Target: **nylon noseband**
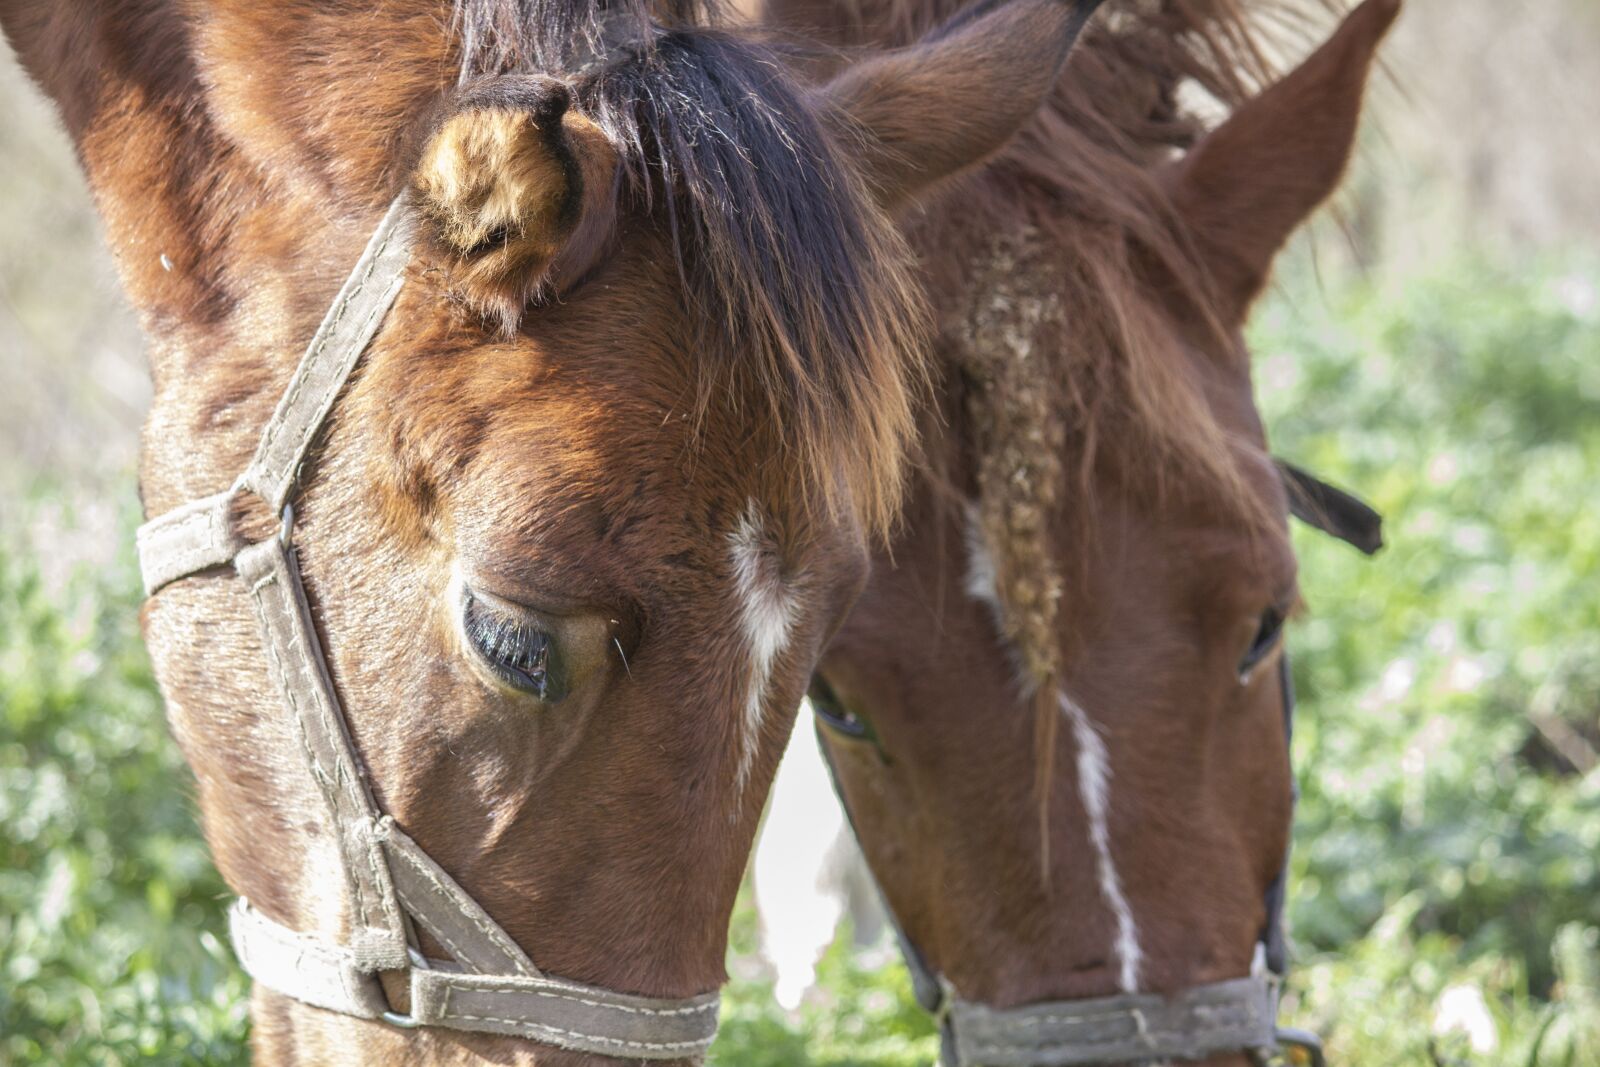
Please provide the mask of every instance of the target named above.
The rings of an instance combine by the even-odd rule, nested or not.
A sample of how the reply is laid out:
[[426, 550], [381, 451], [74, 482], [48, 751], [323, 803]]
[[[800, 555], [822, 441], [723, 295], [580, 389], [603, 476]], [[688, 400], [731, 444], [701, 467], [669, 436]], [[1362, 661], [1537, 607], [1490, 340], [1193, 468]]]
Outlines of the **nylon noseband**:
[[[249, 590], [265, 655], [298, 744], [284, 758], [305, 764], [325, 803], [326, 823], [336, 841], [349, 932], [341, 943], [331, 943], [290, 930], [239, 899], [230, 913], [230, 937], [245, 972], [265, 987], [314, 1006], [404, 1028], [427, 1026], [517, 1036], [560, 1048], [630, 1059], [678, 1059], [702, 1055], [716, 1035], [719, 993], [683, 999], [648, 999], [544, 975], [502, 927], [376, 804], [366, 782], [313, 625], [292, 542], [292, 498], [301, 465], [349, 376], [384, 320], [404, 281], [411, 249], [411, 222], [403, 197], [390, 208], [311, 342], [263, 434], [251, 463], [233, 486], [148, 522], [138, 532], [139, 559], [148, 596], [181, 578], [230, 565]], [[253, 493], [284, 518], [278, 535], [252, 545], [237, 532], [232, 518], [239, 498]], [[392, 1009], [378, 975], [386, 972], [403, 976], [410, 995], [405, 1012]], [[416, 946], [415, 926], [420, 926], [450, 953], [450, 960], [427, 959]]]
[[[901, 949], [919, 1005], [940, 1023], [942, 1067], [1111, 1067], [1118, 1064], [1202, 1059], [1223, 1052], [1245, 1052], [1262, 1065], [1286, 1050], [1295, 1050], [1310, 1067], [1326, 1067], [1320, 1038], [1312, 1032], [1277, 1026], [1279, 994], [1289, 961], [1283, 920], [1288, 873], [1287, 860], [1265, 895], [1267, 919], [1258, 942], [1255, 965], [1250, 976], [1190, 987], [1169, 998], [1143, 992], [998, 1009], [963, 999], [948, 980], [936, 972], [904, 932], [880, 891], [886, 912]], [[1294, 517], [1372, 556], [1382, 547], [1381, 516], [1357, 498], [1283, 461], [1278, 461]], [[1286, 748], [1292, 739], [1295, 698], [1287, 651], [1278, 658]], [[853, 832], [856, 825], [824, 736], [818, 741], [836, 793]], [[843, 730], [851, 739], [876, 741], [870, 730]]]

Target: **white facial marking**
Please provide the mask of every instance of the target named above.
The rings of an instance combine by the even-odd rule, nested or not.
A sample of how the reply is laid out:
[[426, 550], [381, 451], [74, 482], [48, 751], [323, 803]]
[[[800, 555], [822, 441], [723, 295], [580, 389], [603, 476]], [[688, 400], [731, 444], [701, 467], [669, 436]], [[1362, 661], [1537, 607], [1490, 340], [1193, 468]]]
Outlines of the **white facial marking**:
[[1060, 709], [1070, 725], [1077, 750], [1077, 775], [1080, 797], [1088, 818], [1091, 843], [1094, 849], [1100, 891], [1118, 926], [1114, 948], [1117, 958], [1121, 991], [1130, 994], [1138, 990], [1142, 954], [1136, 924], [1111, 855], [1108, 819], [1111, 771], [1108, 752], [1104, 742], [1085, 711], [1063, 691], [1058, 694]]
[[966, 505], [965, 543], [968, 563], [964, 581], [964, 590], [970, 598], [986, 607], [990, 614], [996, 632], [1004, 638], [1001, 643], [1005, 649], [1019, 693], [1030, 696], [1037, 690], [1038, 683], [1026, 668], [1018, 648], [1006, 635], [1008, 631], [1007, 613], [998, 591], [998, 570], [982, 528], [978, 505], [972, 501]]
[[774, 664], [787, 643], [799, 610], [799, 595], [784, 582], [775, 552], [768, 541], [758, 506], [752, 500], [729, 537], [733, 576], [741, 626], [749, 648], [751, 667], [740, 737], [741, 747], [736, 783], [741, 796], [750, 776], [761, 733], [766, 694]]
[[965, 590], [972, 599], [987, 606], [994, 615], [998, 623], [1003, 619], [1004, 611], [999, 599], [996, 564], [988, 548], [982, 529], [978, 506], [970, 502], [966, 507], [966, 519], [965, 540], [968, 558], [968, 565], [964, 585]]

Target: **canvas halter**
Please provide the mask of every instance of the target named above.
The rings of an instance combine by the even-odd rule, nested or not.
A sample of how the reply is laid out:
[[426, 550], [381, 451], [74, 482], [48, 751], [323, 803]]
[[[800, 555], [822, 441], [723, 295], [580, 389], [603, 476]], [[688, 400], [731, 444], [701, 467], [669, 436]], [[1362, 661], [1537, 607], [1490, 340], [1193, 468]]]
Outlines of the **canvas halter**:
[[[312, 340], [263, 433], [253, 459], [232, 487], [149, 521], [138, 532], [138, 552], [147, 595], [178, 579], [230, 565], [249, 590], [267, 662], [298, 742], [296, 751], [319, 788], [338, 849], [349, 930], [344, 943], [332, 943], [288, 929], [239, 899], [230, 912], [230, 937], [242, 966], [258, 984], [310, 1005], [403, 1028], [426, 1026], [517, 1036], [555, 1047], [628, 1059], [691, 1059], [705, 1052], [716, 1034], [720, 998], [717, 991], [685, 999], [648, 998], [596, 988], [544, 974], [492, 917], [377, 806], [368, 788], [313, 625], [293, 546], [292, 499], [301, 465], [355, 365], [382, 324], [403, 283], [411, 251], [412, 222], [403, 197], [392, 204]], [[234, 504], [247, 492], [261, 498], [283, 519], [277, 536], [249, 544], [233, 525]], [[392, 1009], [378, 976], [384, 971], [404, 974], [410, 1003], [404, 1012]], [[427, 959], [419, 952], [413, 923], [446, 949], [450, 960]]]
[[[941, 1037], [940, 1067], [1108, 1067], [1119, 1064], [1202, 1060], [1217, 1053], [1244, 1052], [1262, 1064], [1291, 1049], [1310, 1067], [1326, 1067], [1320, 1040], [1313, 1032], [1277, 1026], [1278, 1001], [1289, 958], [1283, 921], [1288, 871], [1287, 862], [1266, 892], [1266, 923], [1258, 942], [1251, 975], [1190, 987], [1170, 997], [1139, 992], [1076, 1000], [1037, 1003], [1001, 1009], [962, 998], [952, 984], [935, 970], [901, 928], [885, 898], [885, 912], [896, 935], [919, 1005], [938, 1021]], [[1382, 547], [1381, 516], [1362, 501], [1283, 461], [1278, 462], [1293, 516], [1371, 556]], [[1285, 740], [1292, 738], [1294, 693], [1286, 651], [1279, 660]], [[852, 832], [856, 826], [825, 739], [819, 738], [824, 760]], [[825, 722], [848, 737], [871, 737], [818, 711], [818, 731]]]

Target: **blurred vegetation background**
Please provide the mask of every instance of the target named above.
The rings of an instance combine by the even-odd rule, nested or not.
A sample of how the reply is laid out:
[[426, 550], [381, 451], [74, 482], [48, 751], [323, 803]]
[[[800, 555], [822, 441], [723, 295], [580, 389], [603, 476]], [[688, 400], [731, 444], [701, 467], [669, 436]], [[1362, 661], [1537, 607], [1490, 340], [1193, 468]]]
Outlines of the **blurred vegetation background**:
[[[1296, 831], [1291, 915], [1298, 953], [1285, 1019], [1324, 1032], [1333, 1064], [1600, 1066], [1600, 472], [1600, 144], [1587, 111], [1600, 96], [1600, 5], [1588, 0], [1525, 0], [1489, 5], [1413, 0], [1388, 56], [1394, 80], [1378, 89], [1362, 159], [1341, 200], [1340, 223], [1324, 222], [1290, 254], [1252, 329], [1263, 405], [1279, 452], [1365, 495], [1387, 514], [1389, 549], [1370, 562], [1314, 533], [1297, 533], [1309, 614], [1291, 631], [1302, 709], [1295, 748], [1304, 790]], [[0, 1063], [230, 1063], [244, 1060], [246, 986], [222, 940], [225, 893], [198, 837], [185, 769], [168, 737], [137, 630], [138, 588], [131, 547], [138, 424], [148, 397], [136, 325], [120, 299], [87, 192], [49, 109], [0, 55], [0, 760]], [[741, 1067], [909, 1067], [933, 1062], [935, 1043], [890, 946], [856, 947], [845, 930], [823, 964], [821, 986], [793, 1017], [772, 1005], [748, 899], [735, 916], [729, 1001], [714, 1062]]]

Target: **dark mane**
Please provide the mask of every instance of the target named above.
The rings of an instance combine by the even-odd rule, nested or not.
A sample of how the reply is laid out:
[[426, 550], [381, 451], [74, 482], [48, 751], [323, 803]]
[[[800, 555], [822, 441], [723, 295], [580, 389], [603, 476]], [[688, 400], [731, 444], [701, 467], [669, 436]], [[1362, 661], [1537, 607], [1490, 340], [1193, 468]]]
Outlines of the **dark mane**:
[[706, 358], [701, 410], [714, 395], [754, 395], [819, 494], [829, 498], [843, 487], [868, 525], [884, 529], [899, 502], [901, 457], [914, 434], [914, 406], [921, 379], [920, 306], [903, 243], [836, 150], [779, 55], [749, 35], [723, 28], [715, 0], [671, 0], [658, 6], [630, 0], [603, 7], [567, 0], [456, 0], [456, 29], [462, 52], [462, 80], [520, 70], [559, 74], [572, 84], [574, 106], [599, 124], [622, 154], [626, 197], [664, 218]]

